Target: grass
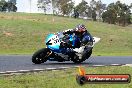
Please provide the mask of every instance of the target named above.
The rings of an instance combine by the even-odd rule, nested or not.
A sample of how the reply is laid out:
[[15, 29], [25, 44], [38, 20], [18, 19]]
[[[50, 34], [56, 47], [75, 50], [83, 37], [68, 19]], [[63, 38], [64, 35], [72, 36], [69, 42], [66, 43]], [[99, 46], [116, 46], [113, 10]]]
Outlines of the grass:
[[52, 33], [65, 30], [69, 28], [73, 28], [78, 24], [85, 24], [87, 27], [90, 33], [94, 36], [100, 37], [101, 39], [101, 41], [94, 47], [93, 51], [93, 55], [111, 55], [116, 56], [121, 55], [123, 56], [132, 55], [132, 25], [130, 25], [126, 27], [122, 27], [115, 25], [108, 24], [100, 22], [95, 22], [81, 19], [77, 19], [65, 17], [61, 17], [49, 15], [37, 14], [16, 13], [15, 13], [0, 13], [0, 54], [34, 54], [32, 53], [39, 49], [45, 47], [44, 40], [48, 33]]
[[[78, 85], [76, 81], [76, 75], [79, 73], [77, 68], [73, 68], [71, 69], [56, 71], [48, 71], [37, 73], [30, 73], [22, 75], [5, 76], [0, 75], [0, 87], [3, 88], [131, 88], [132, 86], [132, 82], [128, 84], [86, 84], [82, 86]], [[128, 74], [132, 75], [132, 71], [131, 67], [126, 67], [128, 66], [123, 67], [117, 66], [113, 67], [111, 66], [109, 67], [85, 67], [87, 75], [88, 74]]]

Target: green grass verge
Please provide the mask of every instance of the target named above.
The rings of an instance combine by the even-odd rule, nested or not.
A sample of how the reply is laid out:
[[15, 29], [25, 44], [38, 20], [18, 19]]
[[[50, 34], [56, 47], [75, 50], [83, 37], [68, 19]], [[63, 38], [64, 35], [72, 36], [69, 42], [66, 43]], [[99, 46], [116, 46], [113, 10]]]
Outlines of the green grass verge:
[[[132, 82], [128, 84], [86, 84], [82, 86], [78, 85], [76, 81], [76, 76], [78, 73], [78, 69], [72, 68], [74, 69], [70, 69], [58, 71], [48, 71], [37, 73], [30, 73], [22, 75], [5, 76], [0, 76], [0, 87], [3, 88], [131, 88], [132, 86]], [[111, 67], [85, 67], [87, 75], [88, 74], [128, 74], [132, 75], [132, 71], [131, 67], [122, 67], [118, 66], [114, 67], [110, 66]]]
[[93, 36], [96, 36], [101, 38], [101, 41], [94, 47], [93, 51], [93, 55], [112, 55], [114, 56], [121, 55], [123, 56], [132, 55], [132, 25], [130, 25], [126, 27], [122, 27], [115, 25], [108, 24], [100, 22], [95, 22], [81, 19], [77, 19], [65, 17], [61, 17], [49, 15], [38, 14], [34, 14], [16, 13], [0, 13], [0, 54], [34, 54], [32, 53], [39, 49], [45, 47], [44, 41], [47, 34], [49, 33], [53, 33], [58, 31], [62, 31], [69, 28], [73, 28], [78, 24], [85, 24], [90, 32]]

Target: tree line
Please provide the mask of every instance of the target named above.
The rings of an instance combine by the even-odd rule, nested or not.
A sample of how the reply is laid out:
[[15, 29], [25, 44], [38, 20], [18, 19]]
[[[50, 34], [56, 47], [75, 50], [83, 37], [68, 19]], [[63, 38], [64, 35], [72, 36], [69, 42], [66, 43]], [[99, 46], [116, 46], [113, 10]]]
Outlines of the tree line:
[[110, 24], [117, 24], [123, 26], [127, 26], [125, 25], [131, 24], [131, 18], [132, 20], [131, 16], [132, 17], [130, 8], [132, 8], [132, 4], [129, 6], [125, 4], [123, 4], [119, 1], [115, 2], [117, 3], [113, 3], [109, 4], [105, 12], [103, 12], [102, 16], [103, 22], [106, 22]]
[[0, 12], [16, 12], [17, 10], [16, 3], [14, 3], [10, 1], [1, 0], [0, 3]]
[[60, 14], [64, 16], [64, 15], [76, 17], [75, 18], [83, 17], [87, 17], [87, 18], [92, 20], [95, 21], [98, 19], [98, 20], [102, 20], [104, 22], [111, 24], [117, 24], [123, 26], [127, 26], [125, 25], [131, 24], [131, 20], [132, 18], [131, 14], [132, 4], [129, 6], [125, 4], [123, 4], [119, 1], [118, 1], [115, 3], [110, 3], [107, 7], [106, 4], [102, 3], [101, 0], [97, 1], [93, 0], [90, 1], [90, 3], [88, 3], [84, 0], [82, 0], [79, 4], [75, 6], [75, 3], [71, 0], [38, 0], [38, 8], [40, 8], [44, 10], [44, 11], [46, 15], [46, 7], [48, 4], [52, 4], [53, 13], [54, 15], [58, 15]]

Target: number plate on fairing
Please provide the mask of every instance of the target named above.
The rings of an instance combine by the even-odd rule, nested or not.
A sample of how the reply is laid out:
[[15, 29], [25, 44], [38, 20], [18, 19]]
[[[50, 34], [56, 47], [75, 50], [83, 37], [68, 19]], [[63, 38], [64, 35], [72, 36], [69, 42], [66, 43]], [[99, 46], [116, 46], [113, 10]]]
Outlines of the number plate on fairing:
[[48, 36], [46, 40], [46, 43], [47, 47], [53, 50], [58, 51], [59, 51], [60, 44], [61, 42], [58, 36], [53, 34], [52, 34], [48, 35]]

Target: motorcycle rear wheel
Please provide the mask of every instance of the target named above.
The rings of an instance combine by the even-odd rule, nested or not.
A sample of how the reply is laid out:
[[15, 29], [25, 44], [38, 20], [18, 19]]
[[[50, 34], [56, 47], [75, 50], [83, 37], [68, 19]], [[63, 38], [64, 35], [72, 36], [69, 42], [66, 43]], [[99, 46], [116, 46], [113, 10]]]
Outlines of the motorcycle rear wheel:
[[32, 62], [36, 64], [40, 64], [46, 62], [48, 59], [48, 55], [50, 52], [51, 51], [47, 48], [43, 48], [39, 50], [34, 53], [32, 57]]

